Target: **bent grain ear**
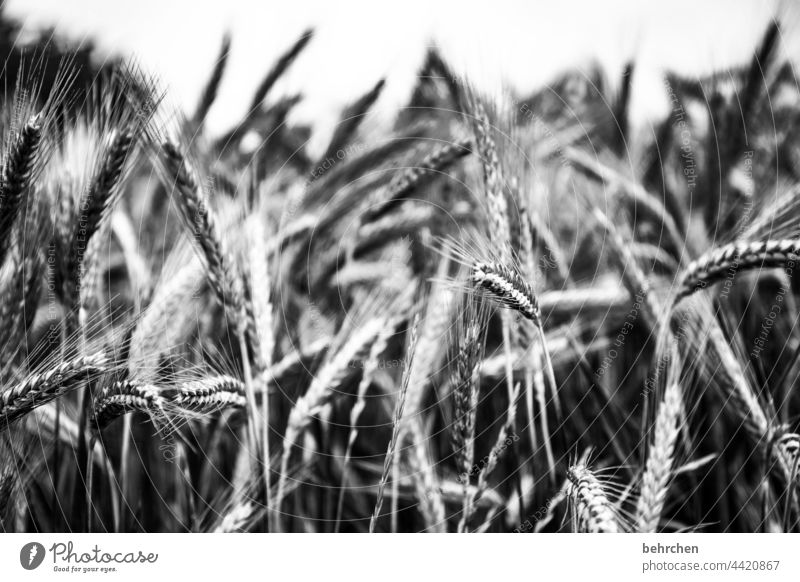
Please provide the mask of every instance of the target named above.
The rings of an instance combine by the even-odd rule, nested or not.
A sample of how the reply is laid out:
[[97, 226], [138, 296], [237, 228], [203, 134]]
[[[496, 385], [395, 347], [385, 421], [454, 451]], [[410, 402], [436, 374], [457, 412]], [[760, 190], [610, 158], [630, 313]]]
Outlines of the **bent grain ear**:
[[290, 48], [278, 59], [258, 86], [254, 93], [249, 110], [251, 114], [259, 109], [272, 88], [294, 62], [303, 51], [312, 39], [314, 35], [314, 29], [306, 29]]

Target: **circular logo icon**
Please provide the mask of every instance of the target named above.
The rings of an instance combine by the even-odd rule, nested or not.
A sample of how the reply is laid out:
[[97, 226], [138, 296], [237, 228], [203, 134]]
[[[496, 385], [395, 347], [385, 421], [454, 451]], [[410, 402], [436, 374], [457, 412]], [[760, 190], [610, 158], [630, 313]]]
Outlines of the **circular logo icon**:
[[45, 557], [45, 549], [43, 545], [37, 542], [30, 542], [23, 546], [20, 552], [20, 562], [23, 568], [27, 570], [33, 570], [40, 566]]

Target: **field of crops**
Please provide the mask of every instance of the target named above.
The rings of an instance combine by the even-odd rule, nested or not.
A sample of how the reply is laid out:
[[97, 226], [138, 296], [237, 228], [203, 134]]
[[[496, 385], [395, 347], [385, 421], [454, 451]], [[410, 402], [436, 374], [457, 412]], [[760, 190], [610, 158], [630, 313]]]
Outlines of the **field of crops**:
[[775, 24], [742, 66], [699, 79], [668, 71], [663, 86], [671, 110], [652, 124], [634, 124], [629, 113], [635, 62], [617, 80], [604, 71], [567, 72], [531, 96], [508, 93], [499, 101], [480, 93], [435, 50], [429, 51], [408, 104], [396, 112], [390, 130], [374, 131], [370, 118], [385, 81], [346, 108], [322, 154], [308, 149], [310, 129], [289, 121], [302, 95], [276, 95], [275, 86], [314, 38], [309, 30], [264, 74], [245, 118], [223, 135], [210, 135], [204, 122], [224, 81], [231, 39], [227, 37], [194, 111], [166, 111], [161, 83], [133, 64], [115, 64], [83, 88], [76, 57], [63, 59], [54, 78], [32, 51], [3, 100], [0, 205], [0, 529], [11, 532], [109, 531], [404, 532], [550, 532], [799, 531], [800, 333], [797, 329], [800, 244], [800, 92]]

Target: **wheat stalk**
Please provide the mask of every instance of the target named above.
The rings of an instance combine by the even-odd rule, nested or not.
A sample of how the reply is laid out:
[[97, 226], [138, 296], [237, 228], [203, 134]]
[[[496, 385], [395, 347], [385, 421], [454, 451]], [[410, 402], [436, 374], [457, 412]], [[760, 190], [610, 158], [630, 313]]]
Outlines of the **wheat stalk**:
[[446, 531], [446, 518], [444, 502], [439, 481], [426, 449], [426, 435], [423, 429], [421, 419], [409, 418], [410, 427], [408, 431], [410, 438], [411, 453], [408, 457], [408, 464], [411, 471], [421, 514], [425, 521], [428, 531], [442, 533]]

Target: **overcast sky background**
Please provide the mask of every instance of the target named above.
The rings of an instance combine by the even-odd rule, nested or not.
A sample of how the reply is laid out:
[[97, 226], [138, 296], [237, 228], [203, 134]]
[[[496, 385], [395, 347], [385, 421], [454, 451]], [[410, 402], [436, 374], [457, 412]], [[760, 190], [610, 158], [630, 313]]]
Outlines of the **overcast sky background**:
[[652, 2], [639, 0], [585, 1], [522, 1], [461, 2], [410, 0], [395, 3], [311, 0], [285, 2], [233, 0], [193, 2], [181, 0], [6, 0], [6, 11], [30, 29], [53, 25], [63, 35], [74, 40], [93, 39], [102, 54], [135, 55], [145, 69], [156, 74], [167, 91], [171, 103], [192, 110], [217, 55], [224, 31], [232, 31], [233, 46], [221, 93], [209, 119], [210, 129], [219, 132], [240, 119], [258, 82], [279, 54], [311, 25], [317, 30], [314, 40], [275, 90], [279, 93], [304, 92], [304, 102], [295, 119], [316, 123], [315, 143], [324, 140], [341, 108], [386, 75], [389, 81], [377, 108], [379, 117], [388, 118], [407, 97], [427, 46], [435, 41], [459, 73], [466, 72], [481, 88], [490, 89], [509, 84], [524, 92], [542, 86], [567, 67], [587, 68], [595, 59], [616, 79], [625, 61], [634, 57], [637, 65], [632, 106], [635, 117], [642, 120], [667, 106], [659, 74], [667, 68], [694, 75], [748, 61], [768, 22], [776, 16], [784, 23], [783, 51], [790, 56], [799, 55], [797, 9], [785, 2], [728, 0]]

